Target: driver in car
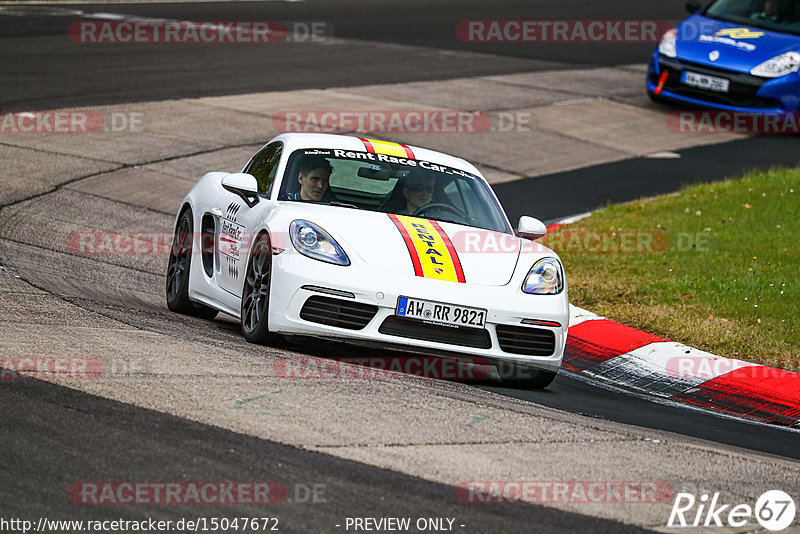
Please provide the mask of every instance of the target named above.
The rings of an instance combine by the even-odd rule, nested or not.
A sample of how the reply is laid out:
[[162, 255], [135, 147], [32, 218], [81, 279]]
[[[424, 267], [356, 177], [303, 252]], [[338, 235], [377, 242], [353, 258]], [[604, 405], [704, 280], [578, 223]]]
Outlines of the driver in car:
[[754, 13], [749, 17], [753, 20], [760, 20], [773, 22], [777, 22], [779, 15], [779, 4], [778, 0], [766, 0], [764, 3], [764, 11]]
[[394, 194], [388, 203], [384, 206], [383, 210], [389, 212], [401, 214], [413, 215], [420, 207], [430, 204], [432, 200], [435, 179], [430, 176], [415, 174], [409, 174], [403, 181], [399, 190], [400, 194]]
[[300, 185], [300, 191], [287, 194], [288, 200], [317, 201], [326, 200], [332, 196], [329, 190], [329, 179], [332, 172], [332, 167], [329, 161], [322, 156], [314, 155], [305, 155], [300, 161], [298, 167], [298, 174], [297, 178]]

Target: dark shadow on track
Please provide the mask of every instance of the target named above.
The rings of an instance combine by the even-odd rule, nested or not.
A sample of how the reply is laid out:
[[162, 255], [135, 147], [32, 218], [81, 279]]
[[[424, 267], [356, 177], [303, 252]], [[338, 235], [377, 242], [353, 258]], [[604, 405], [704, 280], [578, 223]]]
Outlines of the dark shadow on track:
[[[5, 380], [0, 386], [0, 410], [3, 414], [3, 431], [0, 435], [0, 449], [3, 453], [0, 478], [5, 516], [35, 521], [40, 517], [69, 520], [173, 520], [202, 517], [229, 518], [278, 517], [281, 532], [343, 532], [345, 517], [448, 517], [457, 519], [453, 529], [465, 532], [493, 532], [501, 525], [504, 532], [642, 532], [636, 527], [539, 506], [515, 504], [463, 503], [457, 497], [455, 488], [319, 453], [299, 449], [105, 399], [38, 380]], [[69, 490], [75, 483], [113, 482], [278, 482], [285, 485], [287, 500], [277, 504], [257, 505], [233, 504], [77, 504], [71, 500]]]

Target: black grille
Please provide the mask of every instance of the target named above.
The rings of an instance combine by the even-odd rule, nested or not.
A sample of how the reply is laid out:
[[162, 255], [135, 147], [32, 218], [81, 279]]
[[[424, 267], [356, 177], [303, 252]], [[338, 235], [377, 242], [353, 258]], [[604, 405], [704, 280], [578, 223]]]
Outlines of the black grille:
[[484, 349], [491, 348], [491, 339], [488, 331], [484, 329], [450, 327], [426, 323], [420, 320], [405, 318], [400, 318], [396, 316], [388, 316], [378, 329], [380, 333], [416, 339]]
[[377, 306], [321, 296], [311, 296], [304, 304], [300, 312], [300, 316], [303, 320], [335, 327], [357, 330], [363, 329], [371, 320], [378, 311]]
[[[663, 89], [684, 96], [721, 104], [755, 108], [773, 108], [780, 107], [780, 103], [773, 99], [757, 97], [757, 93], [766, 80], [744, 73], [740, 73], [674, 59], [661, 57], [660, 62], [661, 72], [668, 72], [668, 77]], [[730, 80], [729, 93], [720, 93], [688, 86], [681, 83], [681, 74], [686, 70]], [[658, 84], [658, 80], [655, 76], [650, 83]]]
[[504, 352], [518, 354], [538, 356], [548, 356], [553, 354], [555, 350], [555, 336], [553, 331], [544, 329], [504, 325], [497, 325], [496, 330], [500, 347]]

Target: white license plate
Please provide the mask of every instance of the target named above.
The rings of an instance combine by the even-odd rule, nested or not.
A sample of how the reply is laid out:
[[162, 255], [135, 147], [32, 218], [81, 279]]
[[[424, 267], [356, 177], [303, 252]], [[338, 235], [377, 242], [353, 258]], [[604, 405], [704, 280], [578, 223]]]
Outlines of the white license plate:
[[686, 85], [717, 92], [729, 93], [730, 80], [722, 78], [696, 73], [689, 71], [684, 71], [682, 75], [682, 82]]
[[400, 296], [397, 301], [396, 316], [418, 319], [433, 323], [461, 327], [484, 328], [487, 311], [482, 309], [419, 299], [411, 297]]

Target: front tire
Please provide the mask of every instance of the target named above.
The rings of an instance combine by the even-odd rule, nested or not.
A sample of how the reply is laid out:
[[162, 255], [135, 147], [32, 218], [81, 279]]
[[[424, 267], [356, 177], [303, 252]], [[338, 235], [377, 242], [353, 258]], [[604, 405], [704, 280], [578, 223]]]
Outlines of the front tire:
[[256, 239], [248, 261], [241, 302], [241, 328], [243, 336], [248, 342], [265, 345], [274, 344], [278, 341], [278, 337], [269, 331], [268, 319], [272, 264], [272, 252], [270, 239], [268, 233], [261, 233]]
[[168, 308], [172, 311], [183, 314], [210, 320], [218, 315], [218, 311], [202, 305], [193, 303], [188, 297], [189, 280], [193, 255], [193, 218], [191, 209], [187, 209], [180, 217], [174, 235], [173, 242], [168, 263], [165, 292]]

